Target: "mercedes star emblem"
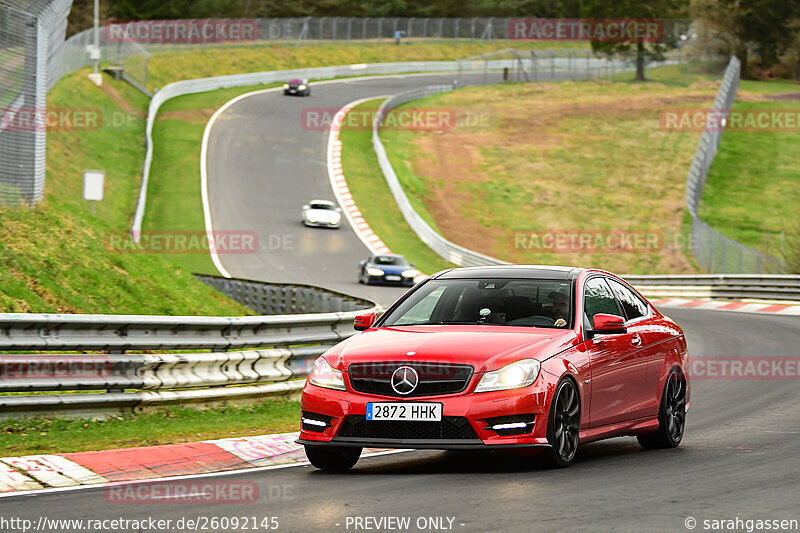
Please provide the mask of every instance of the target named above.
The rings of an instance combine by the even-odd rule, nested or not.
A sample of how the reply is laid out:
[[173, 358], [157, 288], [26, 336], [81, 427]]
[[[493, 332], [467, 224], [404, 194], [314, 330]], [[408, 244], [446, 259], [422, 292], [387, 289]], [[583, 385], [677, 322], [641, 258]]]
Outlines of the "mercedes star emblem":
[[419, 381], [419, 377], [415, 369], [407, 366], [403, 366], [398, 368], [393, 374], [391, 380], [391, 385], [396, 394], [405, 395], [409, 394], [415, 390]]

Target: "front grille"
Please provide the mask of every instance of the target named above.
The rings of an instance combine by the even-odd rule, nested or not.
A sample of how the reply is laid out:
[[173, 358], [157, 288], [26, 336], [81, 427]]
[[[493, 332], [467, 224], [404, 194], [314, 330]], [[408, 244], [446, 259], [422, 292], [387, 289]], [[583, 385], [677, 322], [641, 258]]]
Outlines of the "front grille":
[[[417, 362], [392, 361], [388, 362], [355, 363], [348, 366], [348, 373], [351, 385], [355, 391], [370, 394], [395, 397], [411, 397], [432, 396], [459, 393], [464, 391], [468, 385], [474, 370], [472, 366], [456, 364], [432, 362]], [[399, 394], [392, 388], [391, 379], [395, 371], [402, 367], [411, 367], [416, 371], [420, 381], [410, 394]]]
[[364, 415], [349, 415], [344, 420], [337, 436], [342, 437], [373, 439], [393, 439], [397, 440], [420, 439], [445, 439], [449, 440], [472, 439], [479, 438], [465, 417], [443, 417], [441, 422], [425, 421], [367, 421]]

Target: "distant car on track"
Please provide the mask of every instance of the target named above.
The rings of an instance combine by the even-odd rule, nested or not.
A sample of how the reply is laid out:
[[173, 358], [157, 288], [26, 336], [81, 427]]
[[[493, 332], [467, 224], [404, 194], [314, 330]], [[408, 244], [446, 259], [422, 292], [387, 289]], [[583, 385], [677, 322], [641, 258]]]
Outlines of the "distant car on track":
[[402, 255], [386, 254], [378, 254], [361, 261], [359, 265], [358, 276], [359, 283], [366, 284], [380, 284], [413, 286], [415, 277], [418, 273], [408, 261]]
[[302, 392], [300, 442], [313, 466], [326, 470], [346, 470], [356, 465], [363, 447], [477, 450], [517, 448], [538, 449], [550, 465], [561, 468], [573, 463], [579, 444], [612, 437], [635, 436], [643, 448], [673, 448], [681, 444], [690, 397], [687, 344], [680, 326], [665, 316], [620, 277], [602, 270], [546, 266], [490, 266], [447, 270], [434, 275], [403, 295], [378, 319], [374, 311], [356, 316], [354, 328], [362, 332], [332, 347], [317, 359]]
[[310, 85], [307, 79], [292, 79], [283, 85], [284, 93], [286, 95], [291, 95], [310, 96], [311, 92]]
[[318, 227], [339, 228], [341, 223], [341, 209], [332, 202], [325, 200], [313, 200], [302, 207], [302, 219], [305, 226]]

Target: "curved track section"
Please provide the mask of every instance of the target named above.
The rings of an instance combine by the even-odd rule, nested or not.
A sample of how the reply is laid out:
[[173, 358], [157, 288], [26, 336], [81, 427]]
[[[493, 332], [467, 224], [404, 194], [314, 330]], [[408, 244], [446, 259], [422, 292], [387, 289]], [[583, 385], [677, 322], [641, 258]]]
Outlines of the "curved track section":
[[[329, 182], [326, 161], [328, 128], [314, 129], [304, 118], [308, 112], [326, 112], [330, 115], [354, 99], [391, 94], [412, 88], [452, 81], [454, 74], [356, 78], [313, 84], [311, 98], [288, 97], [277, 91], [260, 93], [239, 100], [222, 113], [211, 129], [207, 157], [208, 195], [210, 213], [215, 230], [258, 232], [261, 248], [257, 253], [220, 256], [223, 266], [233, 277], [291, 283], [309, 283], [363, 297], [388, 305], [403, 293], [401, 288], [360, 286], [356, 279], [358, 262], [370, 253], [344, 218], [339, 231], [304, 227], [300, 221], [301, 206], [314, 198], [335, 199]], [[374, 179], [385, 179], [380, 174]]]
[[[354, 471], [344, 474], [321, 473], [307, 466], [218, 476], [213, 481], [247, 481], [258, 485], [258, 503], [206, 505], [167, 501], [160, 505], [122, 505], [109, 502], [104, 487], [68, 492], [13, 497], [2, 500], [2, 518], [29, 518], [35, 525], [40, 517], [78, 519], [172, 520], [162, 531], [174, 531], [177, 520], [215, 517], [278, 517], [280, 531], [601, 531], [687, 531], [686, 523], [705, 531], [704, 520], [749, 520], [800, 519], [797, 498], [800, 459], [800, 381], [722, 381], [694, 379], [686, 435], [679, 449], [644, 452], [633, 438], [619, 438], [582, 446], [571, 469], [543, 471], [516, 454], [419, 451], [361, 459]], [[210, 207], [215, 229], [257, 231], [266, 247], [257, 254], [221, 257], [225, 267], [233, 276], [274, 281], [314, 283], [389, 304], [402, 290], [356, 285], [356, 264], [368, 251], [348, 226], [332, 232], [304, 228], [299, 221], [300, 205], [314, 197], [333, 198], [325, 165], [327, 131], [305, 131], [299, 118], [306, 107], [340, 107], [355, 99], [443, 81], [440, 75], [359, 80], [315, 86], [311, 99], [287, 98], [270, 92], [244, 99], [227, 109], [213, 129], [208, 158]], [[672, 309], [667, 312], [685, 328], [692, 358], [757, 356], [800, 357], [800, 324], [797, 318], [694, 310]], [[398, 527], [398, 522], [377, 522], [391, 517], [408, 518], [409, 527]], [[291, 241], [269, 250], [278, 237]], [[231, 526], [212, 530], [241, 531]]]
[[[797, 480], [800, 473], [800, 388], [797, 381], [695, 381], [686, 434], [680, 448], [663, 451], [643, 451], [633, 438], [617, 438], [580, 447], [575, 464], [567, 470], [542, 470], [516, 455], [419, 451], [361, 459], [354, 471], [344, 474], [326, 474], [305, 466], [216, 477], [212, 481], [243, 481], [258, 484], [259, 503], [203, 505], [166, 501], [160, 505], [122, 505], [109, 502], [104, 488], [2, 499], [2, 516], [37, 520], [42, 514], [51, 518], [148, 519], [178, 520], [182, 518], [253, 516], [277, 516], [281, 531], [368, 531], [354, 528], [354, 518], [409, 517], [412, 525], [407, 529], [376, 528], [372, 531], [435, 531], [415, 526], [417, 519], [431, 517], [453, 518], [451, 531], [475, 532], [498, 531], [684, 531], [688, 516], [698, 520], [697, 530], [703, 530], [704, 519], [800, 519], [797, 503]], [[800, 328], [795, 317], [769, 317], [711, 311], [675, 310], [670, 314], [684, 326], [693, 358], [757, 355], [797, 356]]]

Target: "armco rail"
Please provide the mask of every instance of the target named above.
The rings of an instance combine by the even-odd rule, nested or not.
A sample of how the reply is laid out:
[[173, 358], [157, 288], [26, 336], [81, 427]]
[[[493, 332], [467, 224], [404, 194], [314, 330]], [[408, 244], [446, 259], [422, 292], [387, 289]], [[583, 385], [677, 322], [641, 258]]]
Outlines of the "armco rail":
[[[381, 105], [373, 123], [372, 142], [381, 169], [397, 204], [406, 221], [420, 239], [445, 260], [460, 266], [500, 265], [509, 263], [468, 249], [446, 239], [435, 230], [416, 212], [405, 193], [398, 179], [379, 136], [381, 121], [392, 109], [406, 103], [438, 93], [450, 91], [457, 88], [453, 85], [436, 85], [403, 92], [389, 98]], [[596, 63], [586, 63], [573, 68], [572, 61], [564, 62], [561, 66], [569, 66], [567, 70], [559, 72], [562, 78], [582, 78], [592, 74], [603, 73]], [[676, 64], [678, 60], [673, 57], [656, 65]], [[621, 70], [631, 69], [631, 66], [619, 66]], [[551, 80], [555, 78], [551, 70]]]
[[[154, 148], [152, 135], [155, 119], [161, 106], [170, 99], [180, 96], [226, 88], [266, 84], [285, 81], [292, 78], [325, 79], [366, 75], [387, 75], [405, 73], [438, 72], [452, 72], [457, 75], [459, 66], [457, 61], [440, 61], [436, 62], [413, 62], [360, 64], [242, 74], [187, 80], [171, 83], [160, 89], [152, 98], [149, 107], [146, 128], [146, 152], [141, 187], [133, 224], [130, 231], [137, 242], [141, 231], [146, 205], [148, 184]], [[495, 60], [487, 67], [493, 71], [513, 64], [513, 60]]]
[[681, 276], [675, 275], [625, 276], [626, 280], [647, 296], [677, 297], [704, 299], [776, 301], [800, 302], [800, 275], [763, 275], [753, 274], [729, 275], [712, 274], [710, 275], [699, 275]]

